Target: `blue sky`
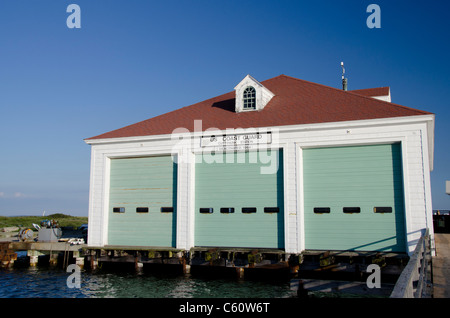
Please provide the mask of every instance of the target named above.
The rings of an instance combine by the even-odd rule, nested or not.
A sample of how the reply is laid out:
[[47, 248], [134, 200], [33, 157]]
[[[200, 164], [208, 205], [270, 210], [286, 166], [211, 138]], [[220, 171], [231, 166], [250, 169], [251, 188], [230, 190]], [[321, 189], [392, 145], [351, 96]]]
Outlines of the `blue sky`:
[[[350, 0], [345, 1], [183, 0], [155, 1], [133, 0], [1, 0], [0, 9], [0, 215], [36, 215], [58, 213], [88, 216], [90, 149], [84, 139], [231, 91], [245, 75], [250, 74], [260, 81], [283, 74], [334, 87], [341, 88], [341, 60], [345, 63], [349, 89], [391, 86], [392, 102], [436, 113], [434, 170], [431, 174], [433, 202], [433, 209], [450, 209], [450, 196], [445, 194], [445, 179], [450, 180], [450, 109], [449, 104], [450, 64], [448, 59], [450, 46], [449, 1], [372, 1]], [[81, 7], [81, 29], [71, 29], [66, 26], [67, 6], [73, 2]], [[366, 26], [367, 6], [372, 3], [379, 4], [381, 11], [381, 29], [371, 29]]]

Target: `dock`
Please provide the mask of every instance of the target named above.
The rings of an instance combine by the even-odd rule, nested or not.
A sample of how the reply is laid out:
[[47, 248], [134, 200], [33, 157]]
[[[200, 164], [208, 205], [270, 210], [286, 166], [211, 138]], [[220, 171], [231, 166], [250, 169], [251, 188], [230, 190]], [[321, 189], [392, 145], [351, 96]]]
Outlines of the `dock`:
[[4, 241], [0, 243], [0, 248], [1, 268], [12, 268], [18, 260], [17, 252], [26, 252], [27, 262], [27, 266], [35, 267], [45, 259], [45, 262], [54, 266], [58, 265], [58, 263], [65, 267], [69, 264], [75, 263], [83, 269], [84, 263], [83, 249], [86, 245], [76, 244], [72, 244], [68, 242], [36, 242]]
[[[309, 278], [308, 286], [313, 286], [317, 289], [319, 279], [343, 280], [350, 291], [358, 289], [367, 276], [366, 269], [369, 264], [379, 264], [383, 269], [383, 277], [392, 281], [396, 279], [406, 264], [408, 259], [405, 255], [393, 253], [334, 251], [305, 251], [301, 255], [289, 254], [279, 249], [258, 249], [238, 248], [198, 247], [187, 250], [166, 247], [106, 246], [99, 247], [85, 245], [74, 245], [67, 242], [40, 242], [36, 241], [24, 242], [14, 240], [0, 243], [5, 256], [2, 262], [3, 267], [14, 267], [14, 253], [20, 251], [26, 251], [29, 266], [47, 265], [65, 267], [69, 264], [76, 264], [87, 270], [92, 270], [122, 267], [128, 270], [155, 269], [163, 269], [182, 274], [233, 275], [240, 280], [247, 277], [279, 278], [288, 281], [296, 277]], [[336, 282], [327, 282], [329, 290], [342, 290], [342, 286], [336, 286]], [[383, 285], [383, 294], [387, 290]]]
[[[57, 266], [66, 267], [70, 264], [76, 264], [83, 268], [84, 266], [84, 255], [83, 250], [86, 246], [84, 242], [83, 232], [69, 229], [63, 234], [59, 240], [38, 240], [38, 232], [30, 230], [31, 235], [25, 239], [21, 238], [17, 229], [12, 228], [9, 230], [0, 232], [0, 268], [12, 268], [16, 266], [26, 266], [35, 267], [44, 264], [56, 267]], [[18, 257], [18, 252], [24, 257]]]
[[433, 276], [433, 298], [450, 298], [450, 233], [436, 233], [435, 236], [436, 254], [433, 258], [432, 262]]
[[[77, 244], [67, 240], [60, 242], [21, 241], [12, 237], [0, 241], [1, 268], [14, 268], [18, 251], [26, 251], [27, 266], [39, 266], [43, 264], [65, 268], [70, 264], [75, 264], [87, 270], [95, 270], [112, 266], [125, 266], [130, 269], [140, 270], [144, 267], [163, 268], [183, 274], [207, 272], [222, 273], [226, 271], [241, 279], [252, 273], [258, 272], [275, 277], [282, 272], [284, 278], [289, 277], [291, 289], [299, 290], [299, 296], [313, 292], [348, 294], [365, 297], [382, 297], [407, 298], [416, 297], [439, 298], [450, 298], [450, 233], [435, 233], [435, 256], [431, 257], [428, 250], [421, 250], [419, 244], [416, 253], [409, 257], [405, 254], [388, 252], [316, 251], [307, 250], [298, 255], [288, 254], [282, 250], [272, 249], [214, 248], [193, 248], [189, 250], [161, 247], [109, 246], [99, 247]], [[368, 268], [370, 264], [377, 264], [381, 270], [381, 287], [371, 288], [367, 286]], [[431, 286], [431, 292], [416, 291], [421, 284], [424, 291]], [[424, 240], [423, 244], [425, 248], [428, 241]]]
[[366, 282], [357, 279], [351, 280], [328, 280], [318, 276], [314, 279], [307, 278], [295, 279], [291, 281], [291, 288], [299, 291], [304, 294], [317, 292], [326, 293], [335, 293], [368, 297], [411, 298], [450, 298], [450, 233], [435, 233], [434, 237], [435, 239], [435, 256], [432, 256], [430, 241], [427, 232], [419, 241], [415, 251], [401, 271], [396, 273], [399, 274], [394, 284], [382, 275], [382, 283], [380, 288], [369, 288]]
[[[407, 255], [402, 253], [382, 252], [331, 251], [311, 251], [305, 250], [300, 257], [302, 257], [296, 277], [291, 279], [290, 286], [291, 290], [296, 291], [299, 297], [315, 297], [318, 295], [331, 294], [340, 297], [377, 297], [388, 298], [394, 289], [396, 282], [406, 267], [410, 259]], [[367, 283], [372, 273], [371, 268], [375, 264], [380, 271], [380, 286], [376, 288], [370, 288]]]

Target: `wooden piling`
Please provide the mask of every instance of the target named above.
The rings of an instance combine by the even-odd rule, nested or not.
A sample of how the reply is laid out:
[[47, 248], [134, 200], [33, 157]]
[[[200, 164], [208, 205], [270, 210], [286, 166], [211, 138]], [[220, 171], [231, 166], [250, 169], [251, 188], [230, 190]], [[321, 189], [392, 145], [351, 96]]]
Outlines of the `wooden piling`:
[[37, 250], [31, 249], [32, 250], [27, 250], [27, 255], [29, 259], [30, 268], [31, 267], [35, 267], [38, 265], [39, 257], [39, 256], [44, 255], [43, 253]]
[[75, 260], [75, 264], [81, 268], [79, 269], [83, 269], [84, 267], [84, 257], [82, 257], [80, 256], [80, 252], [78, 251], [73, 251], [75, 252], [71, 252], [73, 253], [73, 257]]
[[58, 253], [50, 252], [49, 259], [49, 263], [50, 267], [57, 267], [58, 263], [58, 255], [59, 257]]
[[244, 279], [244, 268], [242, 267], [237, 267], [235, 268], [236, 270], [236, 274], [238, 279]]
[[91, 250], [90, 253], [90, 269], [92, 270], [96, 270], [98, 266], [98, 255], [99, 253], [95, 250]]
[[17, 258], [17, 254], [12, 250], [10, 249], [9, 244], [8, 242], [4, 243], [0, 243], [0, 266], [3, 268], [8, 268], [13, 267], [14, 263], [14, 262]]

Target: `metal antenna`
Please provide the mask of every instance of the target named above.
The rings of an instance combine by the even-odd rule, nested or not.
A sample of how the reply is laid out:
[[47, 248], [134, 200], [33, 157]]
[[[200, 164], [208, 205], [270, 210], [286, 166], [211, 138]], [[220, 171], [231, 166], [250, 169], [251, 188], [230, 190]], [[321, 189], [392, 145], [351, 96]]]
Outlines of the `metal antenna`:
[[343, 90], [347, 91], [347, 78], [344, 77], [345, 73], [344, 62], [341, 62], [342, 72], [342, 80]]

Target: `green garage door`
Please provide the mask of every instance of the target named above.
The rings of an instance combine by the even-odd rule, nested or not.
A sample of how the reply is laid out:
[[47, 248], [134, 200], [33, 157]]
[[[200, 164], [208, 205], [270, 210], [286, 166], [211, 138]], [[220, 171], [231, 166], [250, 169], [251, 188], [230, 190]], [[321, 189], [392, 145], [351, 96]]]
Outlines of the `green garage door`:
[[[270, 151], [270, 164], [265, 151], [262, 158], [257, 152], [220, 154], [219, 162], [211, 163], [202, 155], [197, 155], [195, 173], [196, 177], [195, 196], [195, 246], [231, 247], [284, 248], [284, 220], [282, 151]], [[270, 173], [262, 173], [261, 168], [270, 166], [275, 167]]]
[[175, 247], [176, 241], [176, 191], [177, 167], [170, 156], [162, 156], [160, 157], [152, 157], [111, 159], [110, 178], [110, 197], [109, 206], [108, 245], [145, 246], [154, 246]]
[[404, 253], [406, 249], [405, 238], [405, 219], [403, 193], [402, 157], [400, 144], [380, 145], [343, 147], [308, 149], [303, 150], [304, 177], [305, 243], [306, 249], [323, 250], [395, 251]]

